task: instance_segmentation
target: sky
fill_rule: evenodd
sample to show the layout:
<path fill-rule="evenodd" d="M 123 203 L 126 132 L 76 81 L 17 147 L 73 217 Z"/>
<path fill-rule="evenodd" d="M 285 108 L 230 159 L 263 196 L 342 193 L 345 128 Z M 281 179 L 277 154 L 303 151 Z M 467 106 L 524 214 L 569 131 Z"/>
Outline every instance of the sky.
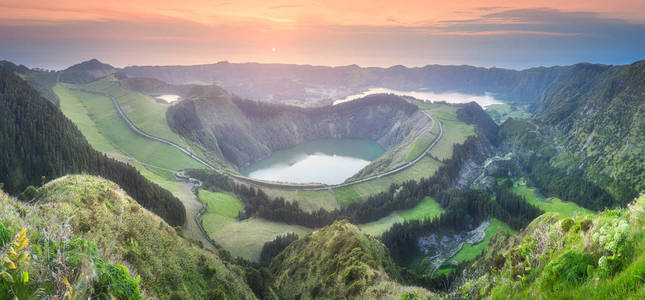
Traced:
<path fill-rule="evenodd" d="M 537 66 L 567 65 L 582 62 L 613 64 L 627 64 L 645 58 L 645 0 L 568 0 L 564 1 L 500 0 L 383 1 L 379 0 L 303 1 L 189 0 L 176 1 L 158 0 L 0 0 L 0 58 L 33 67 L 61 69 L 82 61 L 95 58 L 118 67 L 130 65 L 185 65 L 214 63 L 219 61 L 289 63 L 338 66 L 353 64 L 385 67 L 394 65 L 421 66 L 429 64 L 462 64 L 519 69 Z"/>

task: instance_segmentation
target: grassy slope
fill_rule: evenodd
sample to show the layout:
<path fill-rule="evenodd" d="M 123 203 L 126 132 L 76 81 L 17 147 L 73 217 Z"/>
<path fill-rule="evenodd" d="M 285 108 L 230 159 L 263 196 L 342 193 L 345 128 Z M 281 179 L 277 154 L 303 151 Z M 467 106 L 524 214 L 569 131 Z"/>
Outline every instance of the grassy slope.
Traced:
<path fill-rule="evenodd" d="M 513 192 L 518 195 L 525 197 L 527 202 L 546 212 L 556 212 L 566 217 L 572 217 L 576 215 L 584 215 L 595 214 L 593 211 L 583 208 L 572 202 L 566 202 L 554 197 L 551 197 L 547 199 L 534 188 L 528 188 L 523 180 L 514 182 Z"/>
<path fill-rule="evenodd" d="M 61 111 L 80 128 L 92 146 L 104 150 L 114 150 L 131 157 L 142 163 L 151 165 L 158 168 L 150 168 L 151 172 L 171 179 L 171 172 L 161 172 L 160 169 L 175 171 L 187 168 L 202 168 L 200 164 L 173 147 L 144 138 L 130 129 L 120 117 L 113 106 L 112 101 L 106 97 L 70 90 L 60 84 L 54 88 L 61 102 Z M 79 107 L 79 102 L 83 107 L 85 114 Z"/>
<path fill-rule="evenodd" d="M 299 235 L 302 235 L 311 231 L 310 229 L 300 226 L 268 221 L 260 218 L 252 218 L 241 221 L 236 220 L 238 213 L 243 207 L 242 203 L 232 195 L 212 192 L 199 189 L 200 200 L 208 206 L 208 210 L 201 218 L 203 226 L 206 231 L 220 246 L 229 251 L 232 255 L 242 257 L 254 261 L 258 261 L 261 249 L 265 242 L 272 241 L 277 236 L 293 232 Z"/>
<path fill-rule="evenodd" d="M 26 204 L 15 201 L 0 191 L 0 222 L 18 227 L 24 226 L 33 232 L 39 232 L 54 240 L 68 240 L 73 236 L 81 237 L 94 242 L 99 249 L 98 253 L 127 266 L 133 274 L 142 276 L 140 285 L 148 297 L 165 298 L 177 292 L 181 298 L 204 298 L 210 293 L 218 291 L 224 293 L 219 296 L 252 299 L 254 296 L 244 281 L 241 268 L 221 260 L 217 254 L 200 248 L 196 243 L 182 238 L 180 234 L 158 217 L 143 208 L 115 184 L 96 176 L 64 176 L 50 182 L 40 189 L 40 197 L 35 204 Z M 210 277 L 205 274 L 208 269 L 216 270 Z M 37 241 L 38 237 L 32 236 L 32 241 Z"/>
<path fill-rule="evenodd" d="M 239 215 L 237 214 L 244 209 L 244 205 L 235 197 L 225 193 L 221 193 L 211 192 L 206 190 L 200 189 L 199 194 L 200 200 L 208 207 L 207 212 L 231 218 L 235 218 Z"/>
<path fill-rule="evenodd" d="M 423 153 L 423 152 L 432 142 L 435 136 L 431 136 L 427 134 L 424 134 L 418 138 L 409 149 L 405 156 L 405 161 L 408 162 L 413 160 Z"/>
<path fill-rule="evenodd" d="M 373 222 L 359 225 L 357 226 L 364 232 L 374 236 L 378 236 L 389 229 L 394 223 L 401 223 L 406 220 L 408 221 L 413 220 L 421 220 L 427 218 L 433 218 L 440 215 L 443 211 L 439 204 L 431 197 L 425 197 L 423 201 L 413 208 L 405 210 L 396 211 L 386 217 Z"/>
<path fill-rule="evenodd" d="M 88 116 L 90 115 L 81 101 L 66 88 L 59 84 L 57 84 L 53 89 L 58 98 L 63 100 L 60 101 L 60 110 L 71 120 L 72 120 L 95 150 L 102 152 L 119 152 L 100 132 L 97 128 L 95 122 Z"/>
<path fill-rule="evenodd" d="M 625 209 L 605 211 L 596 216 L 577 216 L 573 218 L 573 226 L 567 231 L 562 225 L 563 216 L 556 213 L 547 213 L 535 220 L 521 233 L 486 249 L 486 256 L 478 262 L 480 266 L 489 266 L 492 262 L 491 258 L 501 254 L 506 256 L 506 261 L 500 270 L 491 271 L 476 279 L 470 281 L 461 287 L 460 294 L 480 292 L 479 297 L 490 297 L 494 299 L 524 299 L 528 297 L 540 299 L 642 299 L 645 295 L 645 233 L 642 229 L 645 224 L 645 194 Z M 583 221 L 592 223 L 588 230 L 580 229 Z M 523 253 L 520 257 L 512 253 Z M 586 255 L 586 259 L 579 259 Z"/>
<path fill-rule="evenodd" d="M 415 288 L 402 286 L 393 281 L 399 277 L 385 246 L 373 237 L 366 236 L 355 226 L 344 221 L 338 221 L 331 225 L 316 231 L 298 240 L 290 245 L 280 254 L 272 260 L 270 268 L 275 276 L 274 283 L 281 299 L 308 299 L 312 298 L 327 299 L 394 299 L 405 291 L 410 291 Z M 435 296 L 427 291 L 421 290 L 420 296 Z"/>
<path fill-rule="evenodd" d="M 528 105 L 524 105 L 518 106 L 519 105 L 499 104 L 492 104 L 485 108 L 486 111 L 496 123 L 500 124 L 504 122 L 506 119 L 511 118 L 518 120 L 523 120 L 528 119 L 532 116 L 528 111 L 529 108 Z"/>
<path fill-rule="evenodd" d="M 139 128 L 148 134 L 169 140 L 184 147 L 186 146 L 184 139 L 170 129 L 166 117 L 166 111 L 169 105 L 157 101 L 149 96 L 129 90 L 120 87 L 113 77 L 109 77 L 84 85 L 78 85 L 84 89 L 106 93 L 114 96 L 130 120 Z"/>
<path fill-rule="evenodd" d="M 442 160 L 450 158 L 452 155 L 454 145 L 463 143 L 468 137 L 476 134 L 473 126 L 466 124 L 457 119 L 456 110 L 458 109 L 455 107 L 445 105 L 441 105 L 428 111 L 433 117 L 435 117 L 441 121 L 443 126 L 443 137 L 431 150 L 429 154 L 437 159 Z"/>

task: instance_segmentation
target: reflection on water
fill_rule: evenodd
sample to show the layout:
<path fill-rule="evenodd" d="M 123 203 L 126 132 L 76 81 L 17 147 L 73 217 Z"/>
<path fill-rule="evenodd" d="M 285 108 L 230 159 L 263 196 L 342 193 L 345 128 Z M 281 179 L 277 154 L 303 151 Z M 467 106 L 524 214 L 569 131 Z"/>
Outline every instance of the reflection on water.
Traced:
<path fill-rule="evenodd" d="M 466 103 L 474 101 L 477 102 L 480 106 L 485 107 L 492 104 L 500 104 L 504 102 L 495 99 L 493 95 L 489 93 L 485 93 L 485 95 L 473 95 L 454 92 L 438 93 L 423 91 L 403 91 L 384 88 L 371 88 L 366 91 L 359 94 L 352 95 L 340 100 L 336 100 L 334 104 L 341 103 L 361 98 L 373 94 L 388 93 L 405 96 L 410 96 L 422 100 L 433 101 L 444 101 L 448 103 Z"/>
<path fill-rule="evenodd" d="M 164 101 L 168 103 L 171 103 L 179 100 L 180 98 L 180 96 L 176 95 L 162 95 L 155 97 L 156 98 Z"/>
<path fill-rule="evenodd" d="M 322 139 L 298 145 L 289 149 L 274 152 L 271 157 L 255 163 L 241 171 L 246 176 L 257 179 L 295 183 L 313 183 L 338 184 L 355 174 L 364 167 L 384 153 L 383 149 L 374 141 L 355 139 Z"/>

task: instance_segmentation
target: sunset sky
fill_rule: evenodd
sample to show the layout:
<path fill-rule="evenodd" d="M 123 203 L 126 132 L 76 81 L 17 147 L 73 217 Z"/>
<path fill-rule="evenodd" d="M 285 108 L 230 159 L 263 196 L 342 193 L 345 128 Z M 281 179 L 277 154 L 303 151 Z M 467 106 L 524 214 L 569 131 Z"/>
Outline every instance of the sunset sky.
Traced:
<path fill-rule="evenodd" d="M 181 1 L 147 0 L 143 1 L 67 0 L 38 1 L 22 0 L 0 0 L 0 58 L 29 66 L 59 69 L 93 57 L 116 66 L 137 65 L 203 64 L 226 60 L 233 62 L 265 62 L 332 65 L 390 66 L 395 65 L 420 66 L 428 64 L 466 64 L 514 68 L 587 62 L 614 64 L 624 64 L 645 58 L 645 0 L 491 1 L 364 1 L 360 0 L 324 1 L 227 1 L 187 0 Z"/>

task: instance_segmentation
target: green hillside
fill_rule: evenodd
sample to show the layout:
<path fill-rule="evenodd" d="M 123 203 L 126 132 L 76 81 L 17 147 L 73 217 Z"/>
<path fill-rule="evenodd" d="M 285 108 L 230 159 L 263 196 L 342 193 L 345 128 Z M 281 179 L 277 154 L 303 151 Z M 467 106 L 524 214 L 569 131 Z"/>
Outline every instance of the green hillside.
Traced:
<path fill-rule="evenodd" d="M 536 124 L 544 128 L 543 132 L 553 138 L 555 144 L 563 150 L 551 162 L 571 169 L 580 168 L 585 171 L 585 176 L 607 189 L 614 197 L 628 201 L 634 197 L 645 188 L 645 165 L 641 164 L 645 157 L 645 116 L 645 60 L 626 66 L 605 66 L 585 64 L 575 65 L 573 74 L 565 80 L 558 82 L 548 89 L 535 104 L 537 111 Z"/>
<path fill-rule="evenodd" d="M 39 295 L 87 297 L 127 299 L 156 298 L 166 299 L 179 297 L 185 299 L 221 299 L 225 298 L 254 299 L 254 295 L 245 282 L 243 269 L 213 252 L 207 251 L 194 241 L 182 237 L 182 233 L 139 205 L 114 183 L 94 176 L 67 176 L 49 182 L 38 190 L 39 197 L 31 204 L 20 202 L 0 191 L 0 242 L 4 243 L 7 236 L 10 242 L 21 227 L 27 228 L 27 237 L 31 241 L 25 249 L 34 256 L 19 265 L 29 274 L 29 282 L 22 287 L 32 294 L 21 299 L 39 299 Z M 16 285 L 8 284 L 4 275 L 0 281 L 0 298 L 7 299 L 7 286 L 16 289 Z"/>
<path fill-rule="evenodd" d="M 355 226 L 346 222 L 337 222 L 331 225 L 316 231 L 294 242 L 271 261 L 270 269 L 274 277 L 272 283 L 278 292 L 281 299 L 317 298 L 353 298 L 362 297 L 374 299 L 382 299 L 395 297 L 406 291 L 418 290 L 422 296 L 432 296 L 433 294 L 422 289 L 402 286 L 394 281 L 401 278 L 396 267 L 389 257 L 387 248 L 377 240 L 364 234 Z"/>
<path fill-rule="evenodd" d="M 134 168 L 109 158 L 92 148 L 75 125 L 68 119 L 50 102 L 43 98 L 30 86 L 11 71 L 0 67 L 0 154 L 0 179 L 6 191 L 14 195 L 21 192 L 30 185 L 40 186 L 44 181 L 64 175 L 83 172 L 103 176 L 118 183 L 140 203 L 155 212 L 172 225 L 182 225 L 185 221 L 185 210 L 180 201 L 170 193 L 145 178 Z M 94 141 L 98 140 L 95 135 L 90 135 Z M 28 198 L 32 196 L 27 194 L 23 197 Z M 106 147 L 105 143 L 100 147 Z"/>
<path fill-rule="evenodd" d="M 548 213 L 536 219 L 517 235 L 509 236 L 499 236 L 490 243 L 482 257 L 466 269 L 464 273 L 468 281 L 460 287 L 457 296 L 472 299 L 488 298 L 497 299 L 525 299 L 530 298 L 551 299 L 642 299 L 645 295 L 645 238 L 642 228 L 645 224 L 645 196 L 641 196 L 625 209 L 607 210 L 596 216 L 577 216 L 573 218 L 567 218 L 555 213 Z"/>

